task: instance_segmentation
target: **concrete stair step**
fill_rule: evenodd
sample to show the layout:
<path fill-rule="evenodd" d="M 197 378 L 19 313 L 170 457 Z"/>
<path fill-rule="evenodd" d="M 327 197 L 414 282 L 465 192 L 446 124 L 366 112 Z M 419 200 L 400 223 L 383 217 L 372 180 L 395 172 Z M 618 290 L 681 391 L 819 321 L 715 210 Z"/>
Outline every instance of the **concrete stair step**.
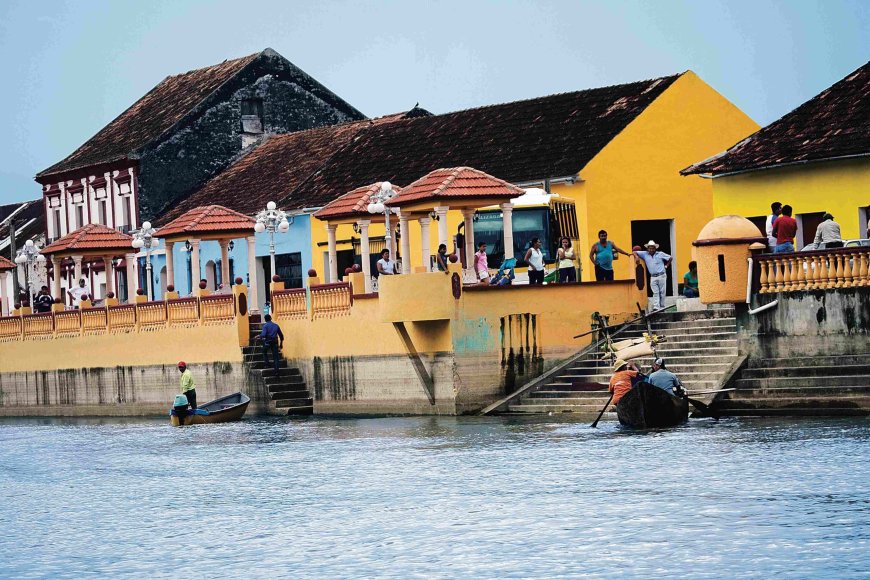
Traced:
<path fill-rule="evenodd" d="M 850 365 L 845 364 L 837 366 L 795 366 L 752 368 L 744 369 L 741 374 L 741 378 L 752 379 L 752 378 L 783 377 L 828 376 L 856 375 L 870 375 L 870 364 L 864 365 L 860 364 Z"/>
<path fill-rule="evenodd" d="M 838 386 L 774 387 L 770 388 L 741 389 L 721 394 L 721 400 L 745 400 L 769 398 L 820 397 L 818 396 L 829 397 L 870 396 L 870 385 L 844 385 Z"/>
<path fill-rule="evenodd" d="M 278 400 L 275 400 L 275 404 L 276 408 L 285 408 L 298 407 L 313 406 L 313 399 L 309 397 L 305 398 L 290 398 Z"/>
<path fill-rule="evenodd" d="M 578 406 L 583 407 L 591 405 L 597 407 L 599 411 L 609 399 L 609 393 L 607 396 L 587 399 L 571 398 L 544 398 L 538 399 L 532 398 L 522 399 L 519 404 L 526 406 L 535 406 L 539 405 L 556 406 Z"/>
<path fill-rule="evenodd" d="M 551 405 L 541 404 L 529 405 L 523 404 L 509 405 L 508 411 L 514 413 L 536 414 L 557 413 L 570 413 L 593 418 L 597 416 L 601 411 L 604 401 L 598 405 L 593 404 L 583 405 Z"/>
<path fill-rule="evenodd" d="M 250 369 L 254 372 L 259 373 L 264 379 L 280 377 L 300 376 L 300 371 L 296 368 L 287 367 L 278 369 L 280 370 L 276 373 L 274 369 L 270 367 L 271 368 L 257 369 Z"/>
<path fill-rule="evenodd" d="M 798 398 L 783 398 L 779 397 L 767 398 L 740 399 L 736 400 L 732 399 L 717 402 L 714 408 L 731 409 L 817 409 L 840 408 L 852 408 L 863 409 L 870 412 L 870 396 L 848 396 L 832 398 L 828 397 L 813 398 L 802 396 Z"/>
<path fill-rule="evenodd" d="M 827 375 L 823 376 L 781 377 L 752 378 L 748 379 L 740 378 L 734 381 L 734 387 L 740 389 L 759 389 L 775 387 L 787 387 L 791 388 L 804 387 L 829 387 L 870 385 L 870 375 Z"/>
<path fill-rule="evenodd" d="M 870 353 L 865 354 L 837 355 L 825 355 L 809 357 L 775 358 L 750 359 L 747 363 L 747 369 L 779 367 L 791 368 L 796 367 L 835 366 L 852 365 L 866 365 L 870 366 Z"/>
<path fill-rule="evenodd" d="M 274 401 L 297 400 L 307 400 L 311 398 L 310 393 L 306 390 L 297 390 L 293 391 L 283 391 L 270 393 L 270 400 Z"/>
<path fill-rule="evenodd" d="M 811 407 L 803 408 L 754 408 L 716 408 L 716 411 L 722 416 L 751 416 L 774 417 L 801 417 L 806 416 L 810 417 L 827 416 L 831 417 L 852 416 L 866 416 L 870 413 L 870 409 L 850 406 L 834 407 L 815 408 Z"/>
<path fill-rule="evenodd" d="M 589 391 L 582 391 L 560 390 L 547 389 L 536 391 L 528 395 L 525 399 L 547 398 L 557 398 L 590 399 L 599 399 L 603 397 L 605 401 L 609 396 L 609 391 L 605 390 Z"/>
<path fill-rule="evenodd" d="M 303 378 L 300 376 L 292 376 L 280 377 L 270 377 L 265 379 L 264 382 L 271 391 L 297 389 L 304 388 L 305 383 Z"/>
<path fill-rule="evenodd" d="M 733 325 L 718 325 L 716 326 L 678 327 L 671 328 L 667 327 L 658 327 L 653 326 L 653 333 L 668 336 L 693 336 L 707 334 L 735 335 L 737 331 L 737 327 Z M 646 331 L 645 327 L 642 329 L 631 329 L 617 335 L 613 340 L 618 340 L 624 337 L 641 337 Z"/>
<path fill-rule="evenodd" d="M 270 363 L 268 366 L 261 358 L 259 361 L 254 361 L 247 363 L 250 369 L 255 370 L 270 368 L 274 368 L 274 363 Z M 288 362 L 282 359 L 278 361 L 278 368 L 288 368 Z"/>
<path fill-rule="evenodd" d="M 541 387 L 542 389 L 578 392 L 595 392 L 608 389 L 608 383 L 594 382 L 566 381 L 556 380 Z"/>
<path fill-rule="evenodd" d="M 736 345 L 723 347 L 692 347 L 688 344 L 684 347 L 668 347 L 665 343 L 657 348 L 658 355 L 664 358 L 683 356 L 691 356 L 695 354 L 700 356 L 704 355 L 713 356 L 738 356 L 738 349 Z"/>

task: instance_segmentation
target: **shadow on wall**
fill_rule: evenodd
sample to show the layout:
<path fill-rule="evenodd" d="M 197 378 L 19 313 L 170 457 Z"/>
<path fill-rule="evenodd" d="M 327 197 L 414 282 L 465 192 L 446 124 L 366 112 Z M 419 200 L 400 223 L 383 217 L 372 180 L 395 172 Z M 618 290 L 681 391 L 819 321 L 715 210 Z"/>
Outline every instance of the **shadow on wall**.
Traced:
<path fill-rule="evenodd" d="M 535 314 L 524 313 L 506 316 L 500 319 L 501 354 L 501 382 L 504 394 L 514 393 L 518 386 L 539 375 L 543 372 L 544 362 L 540 337 L 540 328 Z"/>

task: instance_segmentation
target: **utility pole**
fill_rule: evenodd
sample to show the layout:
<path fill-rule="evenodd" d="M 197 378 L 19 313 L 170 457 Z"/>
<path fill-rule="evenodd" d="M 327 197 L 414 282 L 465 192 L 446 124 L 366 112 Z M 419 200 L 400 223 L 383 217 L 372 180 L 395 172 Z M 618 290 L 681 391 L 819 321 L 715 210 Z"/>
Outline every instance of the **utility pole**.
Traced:
<path fill-rule="evenodd" d="M 18 302 L 20 297 L 20 289 L 18 275 L 18 265 L 15 261 L 16 257 L 16 220 L 10 220 L 10 243 L 11 261 L 16 264 L 16 268 L 14 269 L 13 280 L 13 303 Z"/>

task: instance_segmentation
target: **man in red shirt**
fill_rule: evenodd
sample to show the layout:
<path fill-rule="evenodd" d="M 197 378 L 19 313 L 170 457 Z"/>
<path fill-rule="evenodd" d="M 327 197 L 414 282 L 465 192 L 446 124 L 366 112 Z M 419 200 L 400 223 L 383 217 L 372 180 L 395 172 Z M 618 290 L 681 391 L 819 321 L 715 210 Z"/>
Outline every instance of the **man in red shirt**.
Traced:
<path fill-rule="evenodd" d="M 791 217 L 793 209 L 789 204 L 782 207 L 782 213 L 773 223 L 772 233 L 776 238 L 776 245 L 773 251 L 775 253 L 791 253 L 795 252 L 794 240 L 797 230 L 797 223 L 795 219 Z"/>

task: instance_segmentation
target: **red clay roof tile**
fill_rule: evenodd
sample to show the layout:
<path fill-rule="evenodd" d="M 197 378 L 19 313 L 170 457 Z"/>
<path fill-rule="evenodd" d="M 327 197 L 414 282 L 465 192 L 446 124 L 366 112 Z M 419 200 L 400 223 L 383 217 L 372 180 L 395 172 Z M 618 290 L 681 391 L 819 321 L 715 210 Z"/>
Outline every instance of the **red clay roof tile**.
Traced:
<path fill-rule="evenodd" d="M 362 218 L 371 217 L 367 208 L 370 198 L 380 189 L 382 181 L 369 185 L 357 188 L 334 200 L 313 215 L 322 220 L 356 217 Z M 401 194 L 402 189 L 397 186 L 393 185 L 392 188 L 397 194 Z"/>
<path fill-rule="evenodd" d="M 194 235 L 214 235 L 235 233 L 253 235 L 255 222 L 253 218 L 219 205 L 210 205 L 192 209 L 157 230 L 157 235 L 162 238 L 167 238 L 175 236 Z"/>
<path fill-rule="evenodd" d="M 1 256 L 0 257 L 0 271 L 13 269 L 17 266 L 14 263 Z"/>
<path fill-rule="evenodd" d="M 40 253 L 48 255 L 56 253 L 77 251 L 89 253 L 96 250 L 133 252 L 132 243 L 133 237 L 109 227 L 97 224 L 88 224 L 59 239 L 42 249 Z"/>
<path fill-rule="evenodd" d="M 506 202 L 525 193 L 521 188 L 476 169 L 468 167 L 438 169 L 413 182 L 403 189 L 401 194 L 392 201 L 391 205 L 399 207 L 429 201 L 436 203 L 443 200 L 449 204 L 449 200 L 470 200 L 474 199 L 494 201 L 501 199 Z"/>

